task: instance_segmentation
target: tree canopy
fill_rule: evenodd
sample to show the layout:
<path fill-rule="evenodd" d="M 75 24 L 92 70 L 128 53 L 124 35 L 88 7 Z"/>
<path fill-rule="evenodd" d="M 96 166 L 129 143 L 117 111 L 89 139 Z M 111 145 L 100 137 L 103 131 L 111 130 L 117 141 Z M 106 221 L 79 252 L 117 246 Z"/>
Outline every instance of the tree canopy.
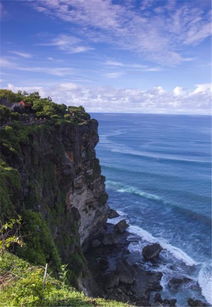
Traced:
<path fill-rule="evenodd" d="M 78 121 L 76 122 L 87 120 L 91 117 L 87 114 L 82 106 L 68 106 L 68 107 L 64 104 L 57 104 L 52 101 L 51 97 L 43 98 L 40 97 L 39 92 L 28 93 L 24 91 L 20 91 L 15 93 L 10 90 L 0 89 L 0 124 L 3 124 L 13 119 L 26 119 L 27 117 L 23 115 L 27 115 L 35 118 L 46 119 L 62 119 L 67 120 Z M 20 112 L 18 107 L 14 110 L 18 112 L 12 112 L 14 111 L 12 107 L 18 102 L 23 101 L 27 104 L 20 107 Z M 22 112 L 22 117 L 17 115 Z"/>

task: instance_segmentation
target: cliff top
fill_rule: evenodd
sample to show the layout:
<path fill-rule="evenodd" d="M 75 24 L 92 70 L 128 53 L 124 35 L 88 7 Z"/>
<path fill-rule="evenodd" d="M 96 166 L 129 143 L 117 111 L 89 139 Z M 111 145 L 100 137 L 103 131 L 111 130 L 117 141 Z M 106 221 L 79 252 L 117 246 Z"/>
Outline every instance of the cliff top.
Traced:
<path fill-rule="evenodd" d="M 20 91 L 17 93 L 4 89 L 0 89 L 0 126 L 4 125 L 9 124 L 14 121 L 29 123 L 43 122 L 47 120 L 55 121 L 59 120 L 68 121 L 74 123 L 81 123 L 89 119 L 90 119 L 90 115 L 86 112 L 82 106 L 77 107 L 75 106 L 67 106 L 64 104 L 58 104 L 54 103 L 50 97 L 46 98 L 41 98 L 38 92 L 35 92 L 30 94 L 24 91 Z"/>

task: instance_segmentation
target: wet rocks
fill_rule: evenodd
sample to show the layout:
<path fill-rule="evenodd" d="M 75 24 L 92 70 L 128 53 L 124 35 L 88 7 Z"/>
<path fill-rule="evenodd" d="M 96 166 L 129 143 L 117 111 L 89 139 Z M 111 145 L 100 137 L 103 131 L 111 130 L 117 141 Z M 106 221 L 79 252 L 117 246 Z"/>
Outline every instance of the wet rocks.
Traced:
<path fill-rule="evenodd" d="M 120 260 L 119 259 L 119 263 L 118 263 L 116 272 L 119 277 L 119 281 L 125 284 L 132 284 L 134 282 L 135 278 L 135 273 L 133 267 L 127 264 L 127 262 Z"/>
<path fill-rule="evenodd" d="M 176 306 L 177 300 L 175 299 L 162 299 L 161 295 L 160 293 L 156 293 L 154 298 L 154 302 L 157 303 L 157 306 L 168 306 L 172 307 Z"/>
<path fill-rule="evenodd" d="M 127 224 L 126 220 L 122 220 L 120 221 L 116 224 L 114 228 L 116 232 L 121 233 L 122 233 L 127 229 L 129 225 Z"/>
<path fill-rule="evenodd" d="M 170 279 L 170 282 L 169 280 L 168 285 L 171 290 L 175 290 L 175 291 L 179 289 L 183 284 L 186 284 L 192 282 L 192 280 L 191 279 L 186 277 L 181 277 L 183 278 L 174 278 Z"/>
<path fill-rule="evenodd" d="M 128 226 L 127 221 L 123 220 L 115 225 L 107 223 L 102 235 L 93 239 L 90 247 L 87 251 L 86 256 L 90 270 L 95 278 L 95 280 L 98 285 L 104 291 L 104 297 L 130 303 L 136 306 L 150 306 L 150 299 L 152 292 L 163 290 L 160 284 L 162 273 L 160 272 L 149 271 L 137 264 L 141 259 L 139 253 L 136 255 L 130 253 L 128 249 L 129 242 L 128 239 L 129 233 L 125 230 Z"/>
<path fill-rule="evenodd" d="M 157 243 L 153 243 L 155 244 L 148 245 L 143 248 L 142 253 L 143 256 L 145 260 L 149 261 L 156 260 L 159 256 L 160 253 L 163 248 Z"/>
<path fill-rule="evenodd" d="M 148 299 L 151 292 L 154 291 L 158 291 L 162 290 L 162 285 L 161 287 L 160 282 L 162 277 L 162 273 L 161 272 L 147 271 L 140 267 L 137 267 L 136 270 L 136 288 L 135 286 L 136 292 L 138 297 L 144 297 Z"/>
<path fill-rule="evenodd" d="M 111 208 L 108 210 L 108 218 L 111 219 L 118 217 L 119 217 L 119 215 L 117 211 Z"/>
<path fill-rule="evenodd" d="M 200 300 L 189 298 L 187 302 L 188 302 L 188 305 L 194 307 L 192 306 L 197 307 L 201 307 L 208 306 L 208 305 Z"/>

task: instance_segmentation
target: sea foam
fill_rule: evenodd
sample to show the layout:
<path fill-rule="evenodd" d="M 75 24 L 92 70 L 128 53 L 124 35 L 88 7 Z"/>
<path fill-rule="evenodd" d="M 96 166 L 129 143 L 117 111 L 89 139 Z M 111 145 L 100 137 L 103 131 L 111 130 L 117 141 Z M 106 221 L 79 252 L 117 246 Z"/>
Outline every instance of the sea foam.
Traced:
<path fill-rule="evenodd" d="M 212 262 L 208 263 L 205 263 L 202 267 L 199 273 L 198 280 L 198 282 L 201 288 L 202 292 L 202 294 L 208 302 L 208 303 L 212 304 Z"/>
<path fill-rule="evenodd" d="M 169 252 L 176 258 L 179 260 L 183 261 L 186 265 L 191 266 L 195 265 L 198 263 L 187 254 L 179 248 L 176 247 L 166 242 L 165 241 L 164 239 L 153 237 L 149 232 L 145 230 L 140 227 L 131 225 L 130 227 L 129 225 L 128 231 L 131 233 L 133 233 L 139 236 L 144 240 L 150 242 L 148 243 L 153 243 L 157 242 L 160 243 L 161 246 Z"/>

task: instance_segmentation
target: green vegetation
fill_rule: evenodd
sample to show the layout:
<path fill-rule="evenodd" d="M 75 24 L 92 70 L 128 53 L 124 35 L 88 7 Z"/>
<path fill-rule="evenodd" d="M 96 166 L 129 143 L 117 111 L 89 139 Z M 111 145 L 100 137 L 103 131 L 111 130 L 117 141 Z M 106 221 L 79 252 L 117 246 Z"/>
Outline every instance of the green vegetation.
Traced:
<path fill-rule="evenodd" d="M 1 210 L 0 215 L 1 219 L 0 219 L 2 222 L 6 221 L 9 217 L 14 216 L 15 208 L 15 204 L 18 204 L 18 200 L 20 197 L 20 177 L 19 172 L 15 169 L 9 166 L 8 165 L 7 163 L 0 159 L 0 198 Z"/>
<path fill-rule="evenodd" d="M 21 222 L 21 218 L 19 215 L 19 217 L 15 219 L 11 219 L 6 223 L 0 226 L 0 261 L 1 261 L 3 256 L 7 249 L 9 249 L 12 245 L 17 244 L 21 246 L 23 246 L 23 242 L 19 234 L 19 230 Z"/>
<path fill-rule="evenodd" d="M 88 128 L 80 127 L 87 123 L 90 117 L 85 111 L 83 107 L 57 105 L 49 98 L 41 98 L 38 92 L 30 94 L 23 92 L 14 93 L 7 90 L 0 90 L 0 224 L 4 225 L 0 229 L 0 306 L 19 306 L 106 306 L 110 307 L 127 306 L 121 303 L 89 298 L 69 286 L 77 285 L 77 281 L 86 276 L 87 266 L 80 244 L 78 229 L 79 222 L 71 208 L 67 209 L 67 196 L 74 178 L 80 167 L 80 133 Z M 48 263 L 48 274 L 45 284 L 43 280 L 44 267 Z M 94 176 L 100 172 L 97 159 L 94 163 Z M 89 158 L 93 159 L 93 153 L 87 149 Z M 18 226 L 21 236 L 16 231 L 13 226 Z M 17 219 L 20 214 L 22 218 L 21 225 Z M 16 256 L 11 254 L 11 247 Z"/>
<path fill-rule="evenodd" d="M 1 89 L 0 92 L 0 103 L 4 103 L 8 105 L 8 106 L 17 101 L 21 100 L 22 98 L 22 96 L 20 92 L 19 92 L 16 94 L 11 91 L 12 90 Z"/>
<path fill-rule="evenodd" d="M 24 235 L 25 246 L 18 248 L 16 253 L 23 258 L 27 259 L 29 262 L 42 265 L 45 265 L 45 263 L 49 263 L 51 267 L 56 271 L 58 271 L 61 264 L 61 261 L 58 252 L 51 235 L 48 227 L 46 223 L 42 217 L 38 212 L 34 212 L 31 210 L 25 210 L 23 213 L 23 218 L 24 222 L 22 226 L 21 230 Z"/>
<path fill-rule="evenodd" d="M 61 119 L 75 123 L 79 123 L 87 120 L 91 117 L 87 114 L 82 106 L 78 107 L 72 106 L 67 107 L 65 104 L 58 104 L 54 103 L 50 97 L 46 98 L 41 98 L 38 92 L 36 92 L 29 94 L 26 92 L 22 92 L 14 93 L 10 90 L 0 89 L 0 126 L 10 121 L 16 120 L 20 120 L 25 121 L 34 119 L 46 119 L 57 120 Z M 19 105 L 17 104 L 22 101 L 26 104 Z"/>
<path fill-rule="evenodd" d="M 57 280 L 47 273 L 47 277 L 44 283 L 44 267 L 32 266 L 27 262 L 10 253 L 6 252 L 0 263 L 0 276 L 1 280 L 0 291 L 0 306 L 11 306 L 65 306 L 78 307 L 76 306 L 85 307 L 95 306 L 110 307 L 127 307 L 129 305 L 115 301 L 109 301 L 99 298 L 96 299 L 87 297 L 82 293 L 67 285 L 63 281 Z M 62 268 L 61 274 L 64 274 L 64 268 Z"/>

